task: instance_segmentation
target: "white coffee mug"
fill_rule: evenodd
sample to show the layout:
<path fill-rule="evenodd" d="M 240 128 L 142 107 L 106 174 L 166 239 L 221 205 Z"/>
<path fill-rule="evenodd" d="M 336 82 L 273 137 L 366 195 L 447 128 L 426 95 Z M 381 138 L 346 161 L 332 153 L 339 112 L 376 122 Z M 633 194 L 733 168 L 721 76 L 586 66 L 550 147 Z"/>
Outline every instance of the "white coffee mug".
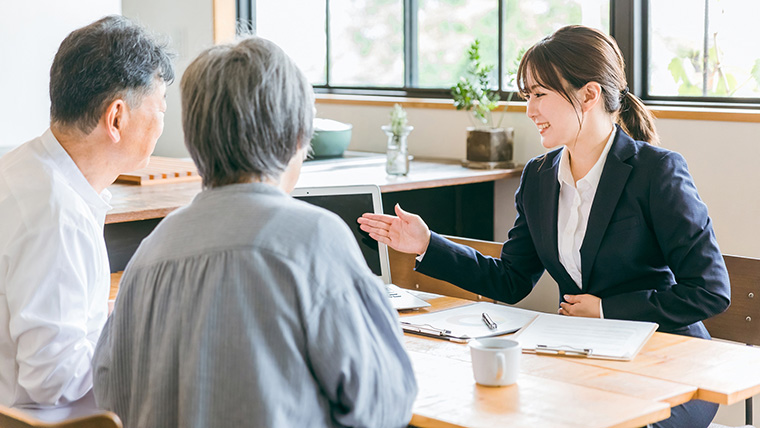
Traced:
<path fill-rule="evenodd" d="M 515 383 L 519 372 L 519 365 L 521 354 L 521 348 L 518 342 L 514 340 L 502 338 L 482 338 L 484 339 L 473 340 L 469 342 L 474 377 L 476 382 L 481 385 L 488 386 L 507 386 Z"/>

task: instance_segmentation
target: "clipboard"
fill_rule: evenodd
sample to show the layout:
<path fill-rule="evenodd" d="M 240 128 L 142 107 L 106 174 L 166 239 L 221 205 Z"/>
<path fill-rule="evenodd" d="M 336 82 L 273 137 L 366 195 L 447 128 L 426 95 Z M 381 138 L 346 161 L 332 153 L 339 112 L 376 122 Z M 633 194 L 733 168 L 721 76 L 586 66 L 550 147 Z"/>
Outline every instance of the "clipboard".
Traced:
<path fill-rule="evenodd" d="M 532 321 L 532 320 L 541 313 L 509 306 L 485 302 L 479 302 L 449 309 L 401 318 L 401 326 L 405 332 L 457 342 L 465 343 L 472 339 L 495 336 L 513 333 Z M 483 313 L 488 314 L 496 325 L 493 329 L 483 320 Z"/>
<path fill-rule="evenodd" d="M 547 355 L 629 361 L 636 356 L 658 327 L 658 323 L 609 319 L 573 317 L 542 313 L 515 335 L 514 339 L 520 343 L 524 353 L 533 353 Z"/>

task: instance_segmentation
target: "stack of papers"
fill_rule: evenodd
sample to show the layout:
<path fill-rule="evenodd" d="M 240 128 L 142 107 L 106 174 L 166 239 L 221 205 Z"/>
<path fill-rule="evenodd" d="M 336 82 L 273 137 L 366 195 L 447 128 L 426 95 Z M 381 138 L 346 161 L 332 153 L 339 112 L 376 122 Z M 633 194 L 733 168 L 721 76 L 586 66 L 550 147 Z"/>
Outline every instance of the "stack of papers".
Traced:
<path fill-rule="evenodd" d="M 533 353 L 629 361 L 634 358 L 659 326 L 655 323 L 608 319 L 573 317 L 550 314 L 541 314 L 514 337 L 526 353 Z"/>
<path fill-rule="evenodd" d="M 465 342 L 469 340 L 518 332 L 513 338 L 519 342 L 524 353 L 531 353 L 628 361 L 634 358 L 658 327 L 657 323 L 607 319 L 574 317 L 543 313 L 499 304 L 480 302 L 450 309 L 402 318 L 401 324 L 404 331 L 458 342 Z M 484 312 L 496 324 L 496 328 L 489 328 L 483 317 Z"/>
<path fill-rule="evenodd" d="M 401 319 L 402 328 L 407 332 L 436 337 L 453 341 L 465 342 L 471 339 L 501 335 L 515 332 L 530 322 L 541 313 L 508 306 L 484 302 L 480 302 L 450 309 L 418 315 L 405 317 Z M 491 320 L 496 324 L 496 328 L 492 329 L 487 326 L 483 319 L 483 313 L 487 313 Z"/>

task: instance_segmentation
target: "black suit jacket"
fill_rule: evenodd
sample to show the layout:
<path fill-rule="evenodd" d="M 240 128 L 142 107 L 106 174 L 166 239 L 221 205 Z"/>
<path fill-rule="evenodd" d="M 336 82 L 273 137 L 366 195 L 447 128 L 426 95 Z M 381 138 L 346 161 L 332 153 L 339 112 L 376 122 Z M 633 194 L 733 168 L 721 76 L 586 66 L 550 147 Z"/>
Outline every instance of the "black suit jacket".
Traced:
<path fill-rule="evenodd" d="M 589 216 L 587 230 L 581 249 L 582 288 L 578 287 L 559 261 L 557 235 L 559 184 L 557 177 L 561 150 L 555 150 L 531 160 L 525 167 L 516 196 L 517 217 L 499 259 L 483 256 L 470 248 L 455 244 L 434 233 L 427 251 L 417 270 L 424 274 L 447 281 L 467 290 L 507 303 L 516 303 L 528 295 L 544 271 L 548 271 L 560 287 L 560 294 L 591 294 L 601 298 L 605 318 L 657 322 L 661 331 L 708 338 L 708 334 L 700 321 L 724 311 L 730 303 L 730 285 L 724 262 L 715 238 L 706 206 L 700 199 L 683 157 L 677 153 L 633 140 L 619 128 L 606 160 Z"/>

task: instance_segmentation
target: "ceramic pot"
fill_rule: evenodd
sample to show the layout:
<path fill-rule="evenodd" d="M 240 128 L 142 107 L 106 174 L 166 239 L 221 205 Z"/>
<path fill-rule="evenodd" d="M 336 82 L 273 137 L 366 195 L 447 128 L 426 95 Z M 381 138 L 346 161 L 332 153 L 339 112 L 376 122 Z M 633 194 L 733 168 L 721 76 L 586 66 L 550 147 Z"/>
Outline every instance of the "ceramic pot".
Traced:
<path fill-rule="evenodd" d="M 471 127 L 467 129 L 467 159 L 464 163 L 466 167 L 491 169 L 494 168 L 511 168 L 515 166 L 513 160 L 514 128 L 475 128 Z"/>

